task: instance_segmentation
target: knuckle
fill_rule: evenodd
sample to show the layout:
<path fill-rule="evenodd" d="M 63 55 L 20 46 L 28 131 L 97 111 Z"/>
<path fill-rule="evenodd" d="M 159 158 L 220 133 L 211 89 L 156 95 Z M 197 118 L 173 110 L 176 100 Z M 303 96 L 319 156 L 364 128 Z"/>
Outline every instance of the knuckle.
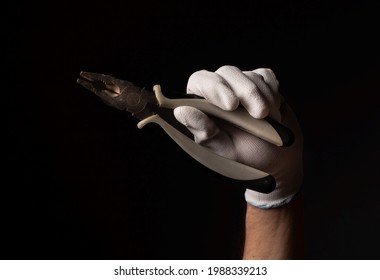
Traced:
<path fill-rule="evenodd" d="M 272 69 L 270 68 L 262 68 L 262 72 L 268 75 L 273 75 L 274 77 L 274 73 Z"/>
<path fill-rule="evenodd" d="M 251 72 L 250 75 L 254 80 L 258 80 L 264 82 L 264 78 L 262 74 L 259 73 Z"/>
<path fill-rule="evenodd" d="M 197 89 L 199 84 L 200 84 L 203 79 L 202 77 L 204 77 L 206 70 L 199 70 L 201 71 L 197 71 L 190 75 L 190 76 L 187 83 L 187 90 L 188 92 L 192 92 Z"/>
<path fill-rule="evenodd" d="M 225 65 L 221 67 L 216 70 L 216 73 L 221 73 L 230 72 L 231 70 L 238 69 L 237 67 L 229 65 Z"/>
<path fill-rule="evenodd" d="M 199 77 L 204 75 L 206 73 L 204 72 L 208 72 L 205 70 L 201 70 L 197 71 L 190 75 L 189 80 L 189 81 L 198 79 Z"/>
<path fill-rule="evenodd" d="M 273 71 L 272 69 L 268 68 L 259 68 L 261 69 L 257 69 L 256 73 L 260 74 L 264 79 L 265 82 L 270 86 L 273 91 L 277 91 L 278 89 L 279 83 L 276 76 Z"/>
<path fill-rule="evenodd" d="M 260 68 L 256 70 L 255 71 L 255 72 L 261 74 L 263 76 L 265 76 L 269 78 L 276 79 L 276 77 L 274 71 L 270 68 Z"/>

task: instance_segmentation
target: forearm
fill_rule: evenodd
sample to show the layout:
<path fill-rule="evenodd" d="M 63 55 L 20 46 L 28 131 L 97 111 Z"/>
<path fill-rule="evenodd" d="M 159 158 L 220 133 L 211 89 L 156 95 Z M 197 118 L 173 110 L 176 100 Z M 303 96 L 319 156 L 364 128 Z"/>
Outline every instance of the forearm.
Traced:
<path fill-rule="evenodd" d="M 243 259 L 299 259 L 303 258 L 303 202 L 302 198 L 299 194 L 292 202 L 278 208 L 268 209 L 262 209 L 247 205 L 246 216 L 245 243 L 244 248 Z"/>

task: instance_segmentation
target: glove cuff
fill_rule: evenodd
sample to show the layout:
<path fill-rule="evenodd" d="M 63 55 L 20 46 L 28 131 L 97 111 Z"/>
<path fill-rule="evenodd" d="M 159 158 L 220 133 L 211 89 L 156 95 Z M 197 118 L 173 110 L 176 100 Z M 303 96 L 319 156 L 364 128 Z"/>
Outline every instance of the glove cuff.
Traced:
<path fill-rule="evenodd" d="M 301 188 L 300 186 L 292 189 L 290 192 L 285 193 L 280 190 L 285 188 L 276 188 L 273 192 L 269 194 L 265 194 L 254 191 L 247 189 L 245 193 L 245 200 L 251 205 L 255 207 L 263 209 L 267 209 L 276 208 L 284 205 L 292 201 Z"/>

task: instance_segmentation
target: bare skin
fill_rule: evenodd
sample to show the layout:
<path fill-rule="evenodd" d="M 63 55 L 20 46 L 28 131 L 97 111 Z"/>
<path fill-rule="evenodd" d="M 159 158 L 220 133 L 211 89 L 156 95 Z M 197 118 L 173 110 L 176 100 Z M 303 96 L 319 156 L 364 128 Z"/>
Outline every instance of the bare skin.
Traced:
<path fill-rule="evenodd" d="M 297 196 L 292 202 L 278 208 L 268 209 L 262 209 L 254 207 L 248 204 L 246 212 L 246 224 L 245 241 L 243 259 L 258 259 L 265 260 L 288 259 L 303 259 L 303 200 L 301 196 Z"/>

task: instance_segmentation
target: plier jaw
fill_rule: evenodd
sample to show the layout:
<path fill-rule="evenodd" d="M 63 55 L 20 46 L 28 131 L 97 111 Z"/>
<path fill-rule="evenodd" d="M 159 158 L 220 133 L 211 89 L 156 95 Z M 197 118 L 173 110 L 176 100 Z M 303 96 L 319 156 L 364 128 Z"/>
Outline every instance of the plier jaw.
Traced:
<path fill-rule="evenodd" d="M 80 78 L 76 79 L 78 83 L 101 98 L 103 102 L 111 106 L 120 110 L 126 110 L 134 115 L 142 114 L 146 117 L 153 113 L 145 112 L 147 103 L 157 103 L 154 94 L 138 87 L 127 81 L 118 79 L 108 75 L 81 71 Z"/>
<path fill-rule="evenodd" d="M 104 97 L 108 96 L 113 98 L 120 95 L 121 91 L 120 87 L 123 81 L 119 81 L 115 78 L 108 75 L 86 72 L 82 71 L 79 75 L 81 77 L 77 79 L 77 82 L 87 89 L 99 96 Z"/>

